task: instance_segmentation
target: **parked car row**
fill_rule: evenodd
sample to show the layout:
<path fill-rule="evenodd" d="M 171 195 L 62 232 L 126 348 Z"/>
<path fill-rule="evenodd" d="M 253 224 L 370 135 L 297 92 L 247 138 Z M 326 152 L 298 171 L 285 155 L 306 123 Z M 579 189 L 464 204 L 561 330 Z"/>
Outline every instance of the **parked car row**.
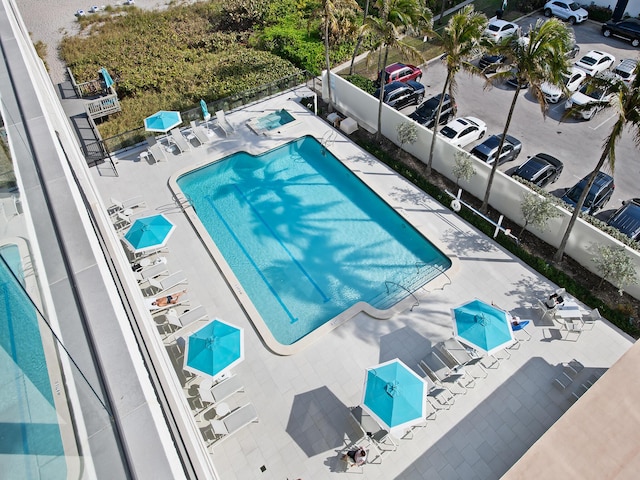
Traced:
<path fill-rule="evenodd" d="M 589 82 L 590 78 L 614 74 L 629 85 L 633 80 L 638 60 L 624 59 L 617 64 L 615 56 L 601 49 L 594 49 L 579 58 L 558 85 L 546 83 L 541 86 L 547 103 L 557 103 L 566 95 L 565 109 L 575 109 L 574 116 L 589 120 L 608 103 L 614 94 L 597 86 L 597 82 Z M 443 126 L 439 132 L 443 139 L 460 147 L 465 147 L 486 136 L 487 124 L 477 117 L 461 117 L 452 119 L 457 113 L 457 102 L 446 93 L 440 114 L 439 123 Z M 511 175 L 523 178 L 542 188 L 555 183 L 563 172 L 564 166 L 561 160 L 541 151 L 512 171 Z M 522 142 L 507 134 L 500 157 L 495 159 L 502 135 L 492 135 L 471 149 L 469 153 L 490 165 L 497 161 L 499 165 L 516 160 L 522 151 Z M 610 218 L 608 223 L 633 238 L 640 239 L 640 197 L 625 202 Z M 592 215 L 602 209 L 612 197 L 615 187 L 613 177 L 600 171 L 586 198 L 582 210 Z M 428 128 L 433 128 L 441 94 L 436 95 L 421 103 L 424 96 L 424 89 L 412 88 L 419 93 L 411 95 L 404 105 L 417 102 L 418 106 L 409 117 Z M 640 21 L 632 19 L 625 22 L 609 22 L 602 25 L 602 34 L 606 37 L 618 37 L 629 41 L 635 47 L 640 44 Z M 586 21 L 587 15 L 576 3 L 556 1 L 545 4 L 545 15 L 562 18 L 572 24 Z M 519 26 L 498 19 L 491 22 L 484 35 L 498 42 L 514 34 L 523 39 Z M 478 66 L 487 74 L 508 69 L 509 65 L 506 56 L 486 54 L 479 59 Z M 565 191 L 561 199 L 574 207 L 589 180 L 588 175 Z M 391 78 L 389 74 L 407 66 L 404 76 L 415 75 L 416 67 L 400 64 L 386 68 L 386 78 Z M 581 50 L 576 41 L 568 54 L 568 58 L 575 58 Z M 515 71 L 512 80 L 516 85 L 521 80 Z M 403 102 L 395 102 L 394 108 L 403 108 Z M 388 87 L 385 87 L 385 98 L 392 100 L 393 96 L 386 93 Z M 574 108 L 575 104 L 588 106 L 583 108 Z M 623 28 L 631 29 L 631 33 L 624 33 Z M 635 27 L 638 39 L 632 34 Z M 589 103 L 598 104 L 588 109 Z M 401 88 L 397 85 L 392 90 Z M 573 20 L 571 14 L 577 15 Z M 521 88 L 528 87 L 524 83 Z"/>

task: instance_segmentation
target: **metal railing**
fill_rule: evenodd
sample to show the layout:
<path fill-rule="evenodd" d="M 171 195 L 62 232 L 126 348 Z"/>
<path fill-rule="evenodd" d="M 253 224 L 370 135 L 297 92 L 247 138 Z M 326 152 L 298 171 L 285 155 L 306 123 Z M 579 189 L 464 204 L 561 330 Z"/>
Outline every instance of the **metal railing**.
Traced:
<path fill-rule="evenodd" d="M 317 79 L 309 72 L 304 70 L 269 83 L 208 103 L 207 108 L 211 113 L 220 110 L 229 111 L 253 103 L 281 92 L 298 86 L 303 85 L 312 90 L 317 90 L 315 83 Z M 103 140 L 104 150 L 110 152 L 129 149 L 133 148 L 144 140 L 148 134 L 143 126 Z M 183 123 L 188 125 L 190 121 L 203 118 L 200 106 L 181 112 Z"/>

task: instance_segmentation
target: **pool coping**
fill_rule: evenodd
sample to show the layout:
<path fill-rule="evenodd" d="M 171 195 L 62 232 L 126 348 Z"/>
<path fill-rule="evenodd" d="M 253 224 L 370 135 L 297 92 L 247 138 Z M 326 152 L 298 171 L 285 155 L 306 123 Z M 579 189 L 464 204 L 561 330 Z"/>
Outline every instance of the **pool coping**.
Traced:
<path fill-rule="evenodd" d="M 395 206 L 369 182 L 363 172 L 350 166 L 346 155 L 341 155 L 333 145 L 325 146 L 345 167 L 423 236 L 429 242 L 451 261 L 451 267 L 388 309 L 380 310 L 365 302 L 358 302 L 304 336 L 290 345 L 282 344 L 276 340 L 231 268 L 202 223 L 185 195 L 177 184 L 177 178 L 221 160 L 233 154 L 242 152 L 252 155 L 259 155 L 277 148 L 298 138 L 309 136 L 321 143 L 326 134 L 320 139 L 316 134 L 317 128 L 306 127 L 300 128 L 304 123 L 295 121 L 286 125 L 296 124 L 300 131 L 296 133 L 295 137 L 271 138 L 279 142 L 275 145 L 271 145 L 267 147 L 245 146 L 241 148 L 230 149 L 198 163 L 181 169 L 171 175 L 168 181 L 168 185 L 176 201 L 181 207 L 188 220 L 241 307 L 251 322 L 266 347 L 278 355 L 293 355 L 303 350 L 321 337 L 362 313 L 366 314 L 373 319 L 381 320 L 388 319 L 400 312 L 412 308 L 412 304 L 419 300 L 420 290 L 426 291 L 426 287 L 437 289 L 443 289 L 459 269 L 457 256 L 439 241 L 435 241 L 425 235 L 408 216 L 402 207 Z M 359 150 L 359 154 L 373 161 L 386 170 L 391 169 L 353 142 L 335 127 L 330 127 L 335 133 L 331 135 L 339 136 L 353 147 Z M 308 112 L 313 121 L 321 122 L 327 126 L 323 120 Z M 422 194 L 427 195 L 408 181 L 406 182 Z"/>
<path fill-rule="evenodd" d="M 65 464 L 67 468 L 66 478 L 80 478 L 83 471 L 77 428 L 77 416 L 73 415 L 70 406 L 71 398 L 75 396 L 69 389 L 74 387 L 69 385 L 65 378 L 63 362 L 52 331 L 53 325 L 47 326 L 38 311 L 43 312 L 43 302 L 40 292 L 40 288 L 35 269 L 33 265 L 35 260 L 30 247 L 30 242 L 25 238 L 15 236 L 0 238 L 0 247 L 8 245 L 16 245 L 20 255 L 20 263 L 23 270 L 26 293 L 37 309 L 34 313 L 36 315 L 47 373 L 53 401 L 53 405 L 59 430 Z M 33 455 L 37 457 L 58 457 L 51 455 L 25 454 L 29 456 Z M 37 461 L 39 468 L 50 462 Z M 26 258 L 32 266 L 29 270 L 25 263 Z"/>

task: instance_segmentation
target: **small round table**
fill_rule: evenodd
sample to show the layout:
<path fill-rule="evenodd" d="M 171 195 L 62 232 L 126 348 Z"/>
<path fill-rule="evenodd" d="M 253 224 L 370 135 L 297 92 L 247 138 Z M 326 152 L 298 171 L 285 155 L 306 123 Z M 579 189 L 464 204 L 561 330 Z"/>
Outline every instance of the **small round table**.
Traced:
<path fill-rule="evenodd" d="M 152 260 L 151 259 L 147 257 L 140 260 L 139 265 L 142 267 L 146 267 L 151 266 L 152 262 Z"/>

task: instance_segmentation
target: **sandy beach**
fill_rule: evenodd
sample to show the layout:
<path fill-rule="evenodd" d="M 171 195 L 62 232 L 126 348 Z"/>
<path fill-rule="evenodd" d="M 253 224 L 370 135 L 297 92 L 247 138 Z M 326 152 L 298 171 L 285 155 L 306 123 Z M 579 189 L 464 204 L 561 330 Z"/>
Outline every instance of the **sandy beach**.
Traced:
<path fill-rule="evenodd" d="M 92 5 L 105 6 L 110 5 L 114 6 L 123 4 L 124 0 L 107 3 L 90 3 L 86 0 L 16 0 L 21 15 L 34 42 L 41 41 L 47 45 L 47 62 L 49 69 L 49 73 L 54 84 L 60 83 L 66 80 L 65 65 L 58 56 L 58 49 L 61 39 L 66 35 L 76 35 L 79 31 L 79 27 L 75 13 L 79 10 L 84 10 L 87 15 L 93 15 L 88 12 Z M 166 8 L 170 0 L 135 0 L 135 8 L 154 9 Z"/>

